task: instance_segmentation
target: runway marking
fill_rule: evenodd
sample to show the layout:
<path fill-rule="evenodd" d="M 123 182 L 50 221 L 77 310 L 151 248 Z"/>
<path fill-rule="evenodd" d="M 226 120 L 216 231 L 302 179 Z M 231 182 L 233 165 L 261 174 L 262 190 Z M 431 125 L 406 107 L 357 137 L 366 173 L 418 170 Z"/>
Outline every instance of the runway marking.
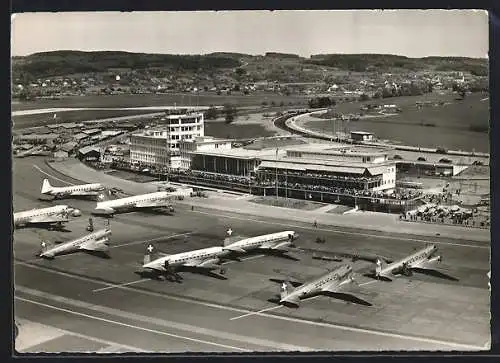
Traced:
<path fill-rule="evenodd" d="M 32 300 L 19 297 L 16 296 L 15 299 L 52 309 L 83 317 L 90 319 L 117 325 L 122 326 L 128 328 L 139 330 L 151 333 L 173 337 L 178 339 L 182 339 L 198 343 L 220 347 L 227 349 L 237 350 L 239 351 L 250 352 L 251 350 L 233 346 L 222 344 L 184 336 L 153 329 L 146 328 L 117 321 L 109 319 L 99 317 L 66 309 L 43 303 Z"/>
<path fill-rule="evenodd" d="M 82 334 L 67 330 L 44 324 L 34 322 L 35 324 L 49 326 L 49 328 L 59 332 L 64 335 L 69 335 L 74 336 L 92 341 L 98 342 L 98 343 L 107 345 L 109 346 L 101 349 L 105 350 L 110 348 L 110 346 L 117 347 L 114 349 L 127 349 L 128 351 L 147 352 L 144 350 L 139 348 L 110 341 L 94 337 L 88 335 Z M 31 321 L 24 319 L 14 319 L 21 324 L 29 324 Z M 30 349 L 28 348 L 23 350 Z"/>
<path fill-rule="evenodd" d="M 451 245 L 463 247 L 490 249 L 490 246 L 473 245 L 439 241 L 433 241 L 418 239 L 401 237 L 387 236 L 357 232 L 344 231 L 333 229 L 304 226 L 297 225 L 280 222 L 274 222 L 263 220 L 254 219 L 235 216 L 231 216 L 223 214 L 211 213 L 200 211 L 194 211 L 197 213 L 213 216 L 216 216 L 224 218 L 242 220 L 268 224 L 272 225 L 276 225 L 301 229 L 324 231 L 342 234 L 354 235 L 377 238 L 384 239 L 389 239 L 405 241 L 426 243 L 446 245 Z"/>
<path fill-rule="evenodd" d="M 317 326 L 372 335 L 388 337 L 404 340 L 416 341 L 451 346 L 459 349 L 472 349 L 477 350 L 482 348 L 481 346 L 471 345 L 435 339 L 381 331 L 373 329 L 352 327 L 333 323 L 325 323 L 277 315 L 269 314 L 264 312 L 259 315 L 263 317 L 299 323 L 307 325 Z M 172 296 L 160 293 L 156 293 L 151 291 L 139 290 L 126 286 L 121 289 L 134 293 L 158 297 L 160 298 L 193 304 L 217 309 L 242 313 L 252 313 L 247 309 L 230 307 L 214 303 L 205 302 L 186 297 Z M 19 264 L 27 267 L 44 271 L 79 280 L 108 286 L 112 286 L 113 284 L 108 283 L 81 276 L 72 275 L 68 273 L 53 270 L 39 266 L 26 264 L 21 262 Z"/>
<path fill-rule="evenodd" d="M 139 241 L 136 241 L 128 243 L 110 246 L 110 249 L 115 248 L 128 246 L 137 244 L 141 244 L 158 241 L 159 240 L 166 240 L 181 236 L 186 236 L 194 233 L 196 232 L 188 232 L 186 233 L 171 235 L 164 237 L 159 237 L 151 239 Z"/>
<path fill-rule="evenodd" d="M 238 319 L 253 315 L 260 315 L 261 313 L 277 309 L 282 307 L 282 305 L 278 305 L 270 307 L 269 307 L 256 312 L 252 312 L 248 313 L 238 316 L 228 319 L 232 321 Z"/>
<path fill-rule="evenodd" d="M 120 288 L 122 287 L 131 285 L 146 281 L 150 281 L 150 279 L 141 279 L 137 280 L 121 284 L 114 285 L 92 290 L 92 292 L 99 292 L 115 288 Z"/>
<path fill-rule="evenodd" d="M 166 328 L 180 330 L 193 334 L 197 334 L 207 336 L 211 338 L 216 338 L 239 342 L 246 345 L 250 344 L 263 347 L 269 347 L 275 349 L 298 351 L 310 351 L 314 349 L 308 347 L 293 345 L 274 341 L 267 339 L 260 339 L 255 337 L 226 332 L 184 323 L 165 320 L 159 317 L 154 317 L 142 315 L 101 305 L 96 305 L 91 303 L 55 295 L 40 291 L 20 286 L 18 291 L 59 303 L 92 311 L 98 313 L 149 324 Z"/>
<path fill-rule="evenodd" d="M 75 184 L 68 182 L 52 175 L 46 172 L 39 167 L 37 165 L 33 164 L 33 167 L 43 174 L 51 178 L 59 181 L 65 184 L 70 185 L 75 185 Z"/>
<path fill-rule="evenodd" d="M 370 281 L 358 284 L 358 286 L 363 286 L 371 284 L 377 282 L 376 280 L 372 280 L 374 281 Z"/>

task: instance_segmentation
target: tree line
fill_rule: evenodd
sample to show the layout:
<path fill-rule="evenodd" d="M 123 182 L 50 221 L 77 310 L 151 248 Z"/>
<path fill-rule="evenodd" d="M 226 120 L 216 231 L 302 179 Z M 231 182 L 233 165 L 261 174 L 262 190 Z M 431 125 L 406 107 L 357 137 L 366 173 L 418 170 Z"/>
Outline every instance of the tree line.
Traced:
<path fill-rule="evenodd" d="M 190 70 L 226 68 L 232 68 L 240 66 L 240 62 L 233 58 L 221 56 L 187 55 L 153 54 L 132 53 L 124 52 L 90 52 L 67 51 L 50 52 L 38 53 L 19 59 L 13 61 L 12 69 L 14 77 L 21 77 L 24 72 L 35 78 L 79 73 L 98 72 L 105 72 L 112 68 L 144 69 L 157 68 L 173 68 L 179 70 Z"/>

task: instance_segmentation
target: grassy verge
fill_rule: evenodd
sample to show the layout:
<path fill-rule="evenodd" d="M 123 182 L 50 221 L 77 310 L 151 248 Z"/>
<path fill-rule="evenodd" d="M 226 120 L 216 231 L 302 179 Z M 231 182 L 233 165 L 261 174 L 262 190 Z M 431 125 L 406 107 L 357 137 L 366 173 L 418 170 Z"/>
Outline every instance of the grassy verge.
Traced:
<path fill-rule="evenodd" d="M 281 197 L 277 199 L 274 197 L 260 197 L 249 200 L 254 203 L 272 206 L 290 208 L 294 209 L 307 210 L 307 211 L 314 210 L 324 205 L 324 204 L 316 202 L 304 201 L 305 200 L 286 199 Z"/>
<path fill-rule="evenodd" d="M 304 96 L 284 96 L 271 93 L 259 93 L 248 95 L 239 94 L 229 95 L 217 95 L 214 93 L 205 93 L 197 96 L 192 94 L 184 93 L 176 93 L 173 94 L 116 95 L 102 96 L 95 95 L 66 97 L 55 100 L 47 99 L 43 99 L 27 102 L 16 102 L 12 104 L 12 111 L 43 108 L 64 107 L 136 107 L 159 106 L 165 106 L 177 104 L 178 107 L 197 106 L 222 105 L 225 103 L 231 103 L 240 106 L 261 106 L 264 101 L 269 105 L 273 103 L 280 106 L 281 102 L 288 106 L 306 105 L 308 97 Z"/>
<path fill-rule="evenodd" d="M 13 116 L 14 128 L 15 129 L 45 125 L 50 124 L 70 122 L 76 122 L 100 119 L 147 114 L 153 114 L 151 113 L 161 112 L 161 110 L 85 110 L 81 110 L 77 111 L 73 111 L 57 112 L 58 119 L 53 119 L 53 113 L 37 114 L 31 115 Z"/>

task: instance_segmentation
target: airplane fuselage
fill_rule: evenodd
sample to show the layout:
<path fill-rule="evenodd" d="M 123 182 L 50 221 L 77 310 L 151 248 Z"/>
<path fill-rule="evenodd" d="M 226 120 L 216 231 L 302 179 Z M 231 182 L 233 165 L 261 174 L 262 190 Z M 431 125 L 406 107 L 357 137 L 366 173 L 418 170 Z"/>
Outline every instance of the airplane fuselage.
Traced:
<path fill-rule="evenodd" d="M 54 223 L 65 222 L 69 220 L 68 215 L 74 211 L 73 209 L 64 205 L 60 205 L 56 206 L 14 213 L 14 224 L 17 228 L 17 226 L 26 225 L 32 223 L 45 223 L 50 224 Z"/>
<path fill-rule="evenodd" d="M 296 237 L 295 231 L 284 231 L 265 235 L 247 238 L 230 244 L 224 247 L 229 250 L 232 249 L 236 251 L 240 250 L 243 251 L 250 251 L 259 248 L 267 247 L 272 249 L 275 246 L 277 246 L 284 242 L 289 241 L 291 245 L 291 243 Z"/>
<path fill-rule="evenodd" d="M 41 257 L 52 257 L 58 255 L 58 254 L 75 252 L 79 250 L 81 245 L 87 242 L 92 241 L 102 241 L 103 243 L 109 241 L 109 236 L 111 235 L 111 231 L 108 229 L 104 230 L 101 230 L 62 244 L 56 246 L 48 249 L 40 254 Z"/>
<path fill-rule="evenodd" d="M 329 286 L 329 289 L 335 290 L 335 288 L 340 286 L 345 283 L 348 282 L 352 273 L 352 267 L 348 266 L 342 266 L 314 280 L 304 284 L 298 287 L 286 296 L 287 299 L 293 298 L 304 299 L 318 294 L 322 292 L 322 290 L 325 286 Z M 282 301 L 286 301 L 283 298 Z"/>
<path fill-rule="evenodd" d="M 147 268 L 159 270 L 165 270 L 165 263 L 167 262 L 169 266 L 176 267 L 182 266 L 189 265 L 193 266 L 197 261 L 201 263 L 205 261 L 214 260 L 218 260 L 218 258 L 229 253 L 230 252 L 224 251 L 222 247 L 212 247 L 203 249 L 185 252 L 177 254 L 161 257 L 143 265 L 143 268 Z"/>
<path fill-rule="evenodd" d="M 413 268 L 418 267 L 424 262 L 430 259 L 437 251 L 437 247 L 433 245 L 420 250 L 416 252 L 411 255 L 391 263 L 381 269 L 379 273 L 380 275 L 389 274 L 396 270 L 403 268 L 405 266 L 410 269 Z"/>
<path fill-rule="evenodd" d="M 56 196 L 84 195 L 89 194 L 96 195 L 100 191 L 104 190 L 104 187 L 100 184 L 86 184 L 84 185 L 75 186 L 69 187 L 54 187 L 49 191 L 41 194 L 46 194 Z"/>
<path fill-rule="evenodd" d="M 107 212 L 121 211 L 133 209 L 137 208 L 141 208 L 142 203 L 146 208 L 148 204 L 153 205 L 158 202 L 167 201 L 170 196 L 167 192 L 157 192 L 153 193 L 140 195 L 122 198 L 114 200 L 106 201 L 97 203 L 96 210 L 109 211 Z"/>

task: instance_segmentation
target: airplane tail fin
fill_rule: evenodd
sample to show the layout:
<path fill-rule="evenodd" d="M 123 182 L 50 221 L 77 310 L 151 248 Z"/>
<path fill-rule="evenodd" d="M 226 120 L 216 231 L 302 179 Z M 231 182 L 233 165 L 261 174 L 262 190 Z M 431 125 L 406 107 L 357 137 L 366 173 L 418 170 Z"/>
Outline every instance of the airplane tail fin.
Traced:
<path fill-rule="evenodd" d="M 41 192 L 41 194 L 44 194 L 50 192 L 52 190 L 52 186 L 51 186 L 49 181 L 48 179 L 44 179 L 43 182 Z"/>
<path fill-rule="evenodd" d="M 152 261 L 156 258 L 157 254 L 156 249 L 152 244 L 148 244 L 144 255 L 143 262 L 144 265 L 151 262 Z"/>
<path fill-rule="evenodd" d="M 375 271 L 377 275 L 381 273 L 381 272 L 387 265 L 386 261 L 382 258 L 381 257 L 377 257 L 376 262 L 376 267 Z"/>
<path fill-rule="evenodd" d="M 41 253 L 45 252 L 49 248 L 49 244 L 45 241 L 42 240 L 40 243 L 40 247 L 41 247 L 40 249 Z"/>
<path fill-rule="evenodd" d="M 97 197 L 97 201 L 98 203 L 101 202 L 112 200 L 110 191 L 107 191 L 105 190 L 98 193 Z"/>
<path fill-rule="evenodd" d="M 281 286 L 280 289 L 280 297 L 282 300 L 286 298 L 294 289 L 293 285 L 288 281 L 284 281 Z"/>

